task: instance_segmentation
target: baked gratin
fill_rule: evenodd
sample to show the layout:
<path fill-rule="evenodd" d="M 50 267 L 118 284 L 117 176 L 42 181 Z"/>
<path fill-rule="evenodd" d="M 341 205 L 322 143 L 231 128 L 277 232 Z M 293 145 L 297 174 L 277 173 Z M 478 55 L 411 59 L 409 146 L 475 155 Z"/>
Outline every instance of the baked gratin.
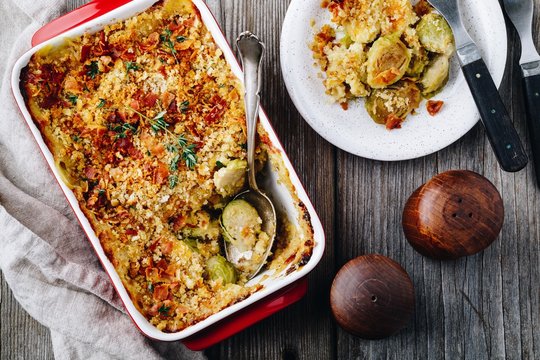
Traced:
<path fill-rule="evenodd" d="M 340 104 L 346 111 L 349 101 L 365 97 L 365 106 L 368 113 L 375 122 L 386 125 L 388 129 L 399 128 L 408 114 L 413 113 L 423 98 L 430 99 L 442 89 L 448 80 L 450 67 L 450 58 L 454 51 L 454 38 L 450 27 L 442 16 L 435 12 L 425 0 L 421 0 L 413 7 L 410 0 L 323 0 L 322 6 L 328 9 L 332 16 L 330 24 L 325 24 L 318 30 L 310 47 L 317 65 L 323 72 L 325 90 L 332 100 Z M 427 104 L 428 111 L 432 116 L 441 109 L 442 102 L 429 100 Z"/>
<path fill-rule="evenodd" d="M 43 47 L 34 55 L 21 74 L 21 88 L 28 108 L 54 158 L 59 174 L 74 194 L 137 308 L 158 329 L 168 332 L 180 331 L 249 296 L 263 287 L 260 283 L 248 286 L 245 272 L 232 266 L 223 256 L 224 235 L 219 222 L 224 208 L 234 196 L 246 188 L 246 130 L 242 87 L 191 2 L 170 0 L 157 3 L 139 15 L 105 27 L 102 31 L 67 40 L 59 47 Z M 273 147 L 263 127 L 258 126 L 259 142 L 257 153 L 260 177 L 270 170 L 276 173 L 280 184 L 288 189 L 298 212 L 297 220 L 278 213 L 278 226 L 275 247 L 267 266 L 275 275 L 292 272 L 307 263 L 313 251 L 313 233 L 307 211 L 297 196 L 279 151 Z M 250 210 L 246 207 L 229 211 L 225 221 L 234 229 L 236 214 Z"/>

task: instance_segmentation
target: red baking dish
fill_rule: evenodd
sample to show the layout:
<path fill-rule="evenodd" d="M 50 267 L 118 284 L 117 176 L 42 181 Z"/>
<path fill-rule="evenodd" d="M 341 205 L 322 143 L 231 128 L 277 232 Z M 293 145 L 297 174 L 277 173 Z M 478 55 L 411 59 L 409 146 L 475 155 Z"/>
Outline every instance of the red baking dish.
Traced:
<path fill-rule="evenodd" d="M 325 237 L 320 221 L 306 193 L 284 151 L 264 111 L 260 111 L 260 121 L 265 128 L 273 145 L 280 153 L 289 173 L 290 179 L 296 190 L 296 194 L 305 206 L 310 217 L 313 229 L 315 245 L 312 257 L 305 266 L 289 274 L 280 275 L 269 281 L 263 280 L 264 288 L 246 299 L 223 310 L 196 324 L 176 333 L 163 333 L 152 325 L 137 311 L 112 265 L 104 253 L 100 243 L 88 221 L 82 213 L 72 192 L 62 181 L 54 166 L 54 161 L 27 109 L 19 87 L 19 79 L 21 71 L 29 61 L 31 56 L 43 46 L 58 44 L 66 37 L 72 37 L 100 30 L 104 25 L 128 18 L 144 10 L 154 4 L 155 0 L 95 0 L 51 22 L 37 31 L 32 39 L 33 48 L 20 58 L 13 69 L 12 78 L 12 89 L 22 113 L 43 154 L 94 248 L 103 266 L 120 296 L 131 318 L 142 333 L 151 338 L 164 341 L 182 340 L 190 349 L 199 350 L 206 348 L 242 330 L 301 299 L 307 291 L 307 275 L 321 259 L 324 249 Z M 202 0 L 192 0 L 200 13 L 202 20 L 210 31 L 236 76 L 242 80 L 241 70 L 228 43 L 207 6 Z M 282 199 L 284 208 L 288 211 L 294 211 L 287 204 L 287 197 L 277 185 L 274 196 Z"/>

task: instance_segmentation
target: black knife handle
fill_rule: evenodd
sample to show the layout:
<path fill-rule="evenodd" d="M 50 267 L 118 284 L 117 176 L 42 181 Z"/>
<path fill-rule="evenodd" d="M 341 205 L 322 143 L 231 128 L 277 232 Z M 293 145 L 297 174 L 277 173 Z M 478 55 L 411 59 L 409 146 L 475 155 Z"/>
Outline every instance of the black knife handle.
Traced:
<path fill-rule="evenodd" d="M 510 172 L 515 172 L 524 168 L 528 162 L 528 158 L 524 150 L 519 137 L 514 127 L 486 65 L 481 58 L 462 67 L 463 72 L 468 83 L 482 120 L 489 140 L 500 165 L 503 170 Z"/>
<path fill-rule="evenodd" d="M 525 95 L 530 143 L 532 150 L 536 175 L 537 184 L 540 186 L 540 75 L 533 75 L 535 76 L 524 77 L 523 80 Z"/>

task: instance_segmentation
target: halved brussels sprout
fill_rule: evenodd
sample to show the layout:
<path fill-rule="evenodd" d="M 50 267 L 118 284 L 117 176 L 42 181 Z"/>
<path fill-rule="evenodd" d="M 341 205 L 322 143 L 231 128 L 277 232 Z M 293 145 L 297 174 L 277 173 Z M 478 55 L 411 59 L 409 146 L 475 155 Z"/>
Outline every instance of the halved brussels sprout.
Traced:
<path fill-rule="evenodd" d="M 214 183 L 219 194 L 225 197 L 234 195 L 240 191 L 244 187 L 247 170 L 247 162 L 244 160 L 237 159 L 231 161 L 224 167 L 218 170 L 214 175 Z"/>
<path fill-rule="evenodd" d="M 426 66 L 429 62 L 429 59 L 425 50 L 421 48 L 411 50 L 411 60 L 408 68 L 405 75 L 411 78 L 416 79 L 420 77 Z"/>
<path fill-rule="evenodd" d="M 449 75 L 449 68 L 450 66 L 448 57 L 444 55 L 438 55 L 432 60 L 430 62 L 424 72 L 419 82 L 422 89 L 422 93 L 426 98 L 430 98 L 443 88 L 446 83 L 447 83 Z"/>
<path fill-rule="evenodd" d="M 395 83 L 402 78 L 409 66 L 411 58 L 410 51 L 400 39 L 399 34 L 395 33 L 390 35 L 384 36 L 375 41 L 372 46 L 367 55 L 367 82 L 373 89 L 382 88 Z"/>
<path fill-rule="evenodd" d="M 237 279 L 237 273 L 235 267 L 221 255 L 216 255 L 207 260 L 206 269 L 211 280 L 216 280 L 221 279 L 223 284 L 236 283 Z"/>
<path fill-rule="evenodd" d="M 259 236 L 262 232 L 261 227 L 262 221 L 255 207 L 245 200 L 238 199 L 230 202 L 224 209 L 221 218 L 221 224 L 223 231 L 225 240 L 231 243 L 242 252 L 245 251 L 252 250 L 258 240 Z"/>
<path fill-rule="evenodd" d="M 420 91 L 414 82 L 410 81 L 403 81 L 384 89 L 375 89 L 372 93 L 366 100 L 365 106 L 367 111 L 373 120 L 380 124 L 385 124 L 390 114 L 402 119 L 406 117 L 410 112 L 418 107 L 421 100 L 421 96 Z"/>
<path fill-rule="evenodd" d="M 450 56 L 454 50 L 454 39 L 452 31 L 450 27 L 442 15 L 434 13 L 430 13 L 423 16 L 416 27 L 417 32 L 421 43 L 428 51 L 443 54 Z"/>

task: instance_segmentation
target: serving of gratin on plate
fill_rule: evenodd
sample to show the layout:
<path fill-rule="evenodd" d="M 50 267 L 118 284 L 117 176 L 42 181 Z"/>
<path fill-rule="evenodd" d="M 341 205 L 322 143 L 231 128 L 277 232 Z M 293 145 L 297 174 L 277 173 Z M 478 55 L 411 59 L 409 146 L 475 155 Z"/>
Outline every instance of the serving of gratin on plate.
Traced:
<path fill-rule="evenodd" d="M 280 58 L 284 82 L 292 101 L 302 116 L 316 132 L 334 145 L 352 154 L 374 160 L 393 161 L 407 160 L 431 154 L 451 144 L 467 133 L 479 120 L 479 112 L 458 63 L 452 31 L 445 19 L 424 0 L 291 0 L 284 22 L 281 35 Z M 459 10 L 466 29 L 478 45 L 497 86 L 501 82 L 506 62 L 506 29 L 503 15 L 497 0 L 479 1 L 459 1 Z"/>
<path fill-rule="evenodd" d="M 448 80 L 450 68 L 450 57 L 454 51 L 454 41 L 452 31 L 444 18 L 439 14 L 424 0 L 420 1 L 413 7 L 409 0 L 350 1 L 324 0 L 321 5 L 332 13 L 332 25 L 326 24 L 320 29 L 310 47 L 319 67 L 324 71 L 324 83 L 327 93 L 346 110 L 349 102 L 357 98 L 366 98 L 365 105 L 367 112 L 376 123 L 384 124 L 388 130 L 400 128 L 407 115 L 414 112 L 420 104 L 422 96 L 429 99 L 441 91 Z M 438 113 L 443 105 L 442 101 L 428 100 L 427 105 L 430 115 Z"/>
<path fill-rule="evenodd" d="M 236 268 L 223 257 L 223 242 L 228 239 L 220 225 L 221 219 L 235 229 L 235 236 L 253 237 L 253 249 L 264 246 L 264 234 L 256 233 L 258 219 L 255 214 L 245 223 L 242 214 L 253 212 L 249 204 L 242 204 L 243 208 L 227 209 L 238 204 L 229 200 L 246 188 L 246 130 L 242 85 L 224 53 L 201 18 L 200 7 L 188 0 L 165 0 L 121 21 L 111 21 L 96 31 L 63 38 L 62 42 L 42 46 L 20 65 L 20 90 L 29 114 L 52 156 L 53 170 L 73 194 L 137 310 L 153 325 L 164 332 L 179 332 L 261 291 L 274 280 L 300 272 L 311 260 L 314 248 L 318 248 L 315 263 L 321 258 L 323 245 L 315 239 L 322 231 L 311 206 L 266 119 L 258 126 L 259 144 L 257 149 L 258 177 L 277 206 L 278 222 L 276 242 L 263 274 L 248 282 L 247 269 Z M 274 286 L 274 290 L 293 281 L 288 280 Z"/>

